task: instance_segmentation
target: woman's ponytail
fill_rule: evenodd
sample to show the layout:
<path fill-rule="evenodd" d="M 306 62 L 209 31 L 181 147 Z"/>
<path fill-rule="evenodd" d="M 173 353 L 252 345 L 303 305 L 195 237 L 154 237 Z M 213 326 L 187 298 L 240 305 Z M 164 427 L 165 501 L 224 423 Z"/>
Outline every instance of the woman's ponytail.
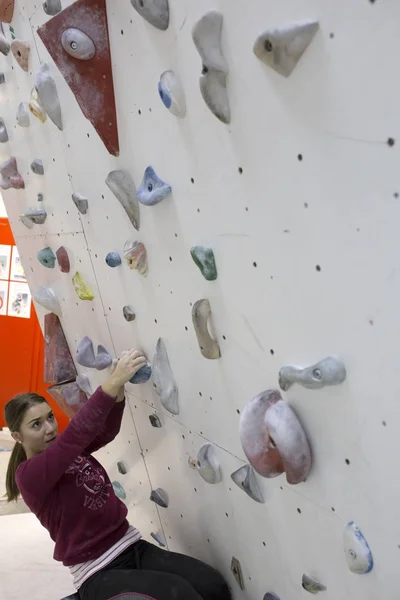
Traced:
<path fill-rule="evenodd" d="M 15 477 L 18 467 L 21 463 L 27 459 L 25 451 L 21 443 L 16 443 L 13 449 L 10 457 L 8 466 L 6 474 L 6 494 L 8 502 L 17 501 L 19 494 L 19 489 Z"/>

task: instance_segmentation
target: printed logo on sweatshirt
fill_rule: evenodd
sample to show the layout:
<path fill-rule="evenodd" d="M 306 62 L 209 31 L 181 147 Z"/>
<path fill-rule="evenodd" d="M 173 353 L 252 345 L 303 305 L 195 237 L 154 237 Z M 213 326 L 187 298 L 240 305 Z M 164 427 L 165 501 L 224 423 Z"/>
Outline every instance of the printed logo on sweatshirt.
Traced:
<path fill-rule="evenodd" d="M 84 488 L 85 492 L 83 506 L 90 510 L 98 510 L 104 506 L 110 496 L 111 484 L 106 483 L 102 468 L 92 464 L 89 458 L 78 456 L 67 470 L 66 474 L 75 475 L 75 483 L 78 488 Z"/>

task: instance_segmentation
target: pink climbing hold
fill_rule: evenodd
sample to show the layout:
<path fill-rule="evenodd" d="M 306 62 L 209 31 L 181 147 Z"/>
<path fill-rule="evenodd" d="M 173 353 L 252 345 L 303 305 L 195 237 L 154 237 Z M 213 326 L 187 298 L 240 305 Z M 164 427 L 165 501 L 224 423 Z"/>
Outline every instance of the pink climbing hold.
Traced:
<path fill-rule="evenodd" d="M 60 321 L 58 317 L 53 313 L 45 314 L 44 323 L 45 353 L 44 362 L 44 381 L 47 383 L 62 383 L 76 378 L 77 373 Z"/>
<path fill-rule="evenodd" d="M 65 273 L 69 273 L 70 271 L 70 263 L 68 254 L 64 246 L 61 246 L 56 252 L 57 261 L 60 268 L 61 272 Z"/>
<path fill-rule="evenodd" d="M 11 188 L 18 189 L 25 188 L 25 184 L 22 175 L 18 172 L 17 163 L 15 157 L 11 157 L 11 158 L 4 162 L 0 166 L 0 173 L 1 177 L 0 182 L 0 189 L 7 190 Z"/>

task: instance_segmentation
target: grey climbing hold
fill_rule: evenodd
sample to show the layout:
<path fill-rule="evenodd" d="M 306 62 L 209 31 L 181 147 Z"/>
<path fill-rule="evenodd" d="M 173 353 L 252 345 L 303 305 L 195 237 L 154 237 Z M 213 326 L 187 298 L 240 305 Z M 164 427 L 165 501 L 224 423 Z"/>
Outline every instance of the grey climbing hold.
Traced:
<path fill-rule="evenodd" d="M 248 495 L 252 499 L 259 503 L 265 503 L 263 495 L 259 487 L 254 471 L 250 465 L 246 464 L 231 474 L 231 478 L 234 483 Z"/>
<path fill-rule="evenodd" d="M 155 533 L 151 532 L 151 537 L 162 547 L 166 547 L 166 544 L 165 539 L 161 532 L 159 532 Z"/>
<path fill-rule="evenodd" d="M 152 374 L 152 369 L 150 364 L 148 363 L 148 364 L 143 366 L 129 381 L 133 384 L 142 384 L 148 382 Z"/>
<path fill-rule="evenodd" d="M 319 389 L 327 386 L 338 385 L 344 382 L 346 378 L 346 370 L 344 364 L 336 357 L 330 356 L 306 368 L 297 367 L 292 365 L 286 365 L 281 368 L 279 374 L 279 384 L 282 390 L 287 391 L 295 382 L 309 389 Z"/>
<path fill-rule="evenodd" d="M 4 84 L 5 82 L 5 76 L 4 72 L 0 72 L 0 84 Z"/>
<path fill-rule="evenodd" d="M 73 193 L 72 195 L 72 199 L 76 206 L 78 210 L 81 214 L 86 214 L 88 209 L 88 200 L 86 197 L 79 193 Z"/>
<path fill-rule="evenodd" d="M 0 33 L 0 51 L 3 55 L 7 56 L 9 54 L 10 50 L 10 45 L 7 39 L 3 33 Z"/>
<path fill-rule="evenodd" d="M 317 580 L 312 578 L 305 574 L 304 574 L 302 578 L 302 585 L 303 589 L 304 589 L 310 593 L 315 594 L 316 594 L 321 591 L 326 591 L 327 588 Z"/>
<path fill-rule="evenodd" d="M 51 268 L 51 269 L 55 267 L 56 257 L 50 247 L 46 247 L 37 253 L 37 257 L 39 261 L 43 266 L 47 268 Z"/>
<path fill-rule="evenodd" d="M 154 502 L 159 506 L 166 508 L 167 508 L 169 503 L 167 493 L 161 488 L 157 488 L 156 490 L 152 490 L 150 497 L 150 500 Z"/>
<path fill-rule="evenodd" d="M 172 189 L 170 185 L 166 183 L 158 177 L 153 168 L 150 166 L 146 168 L 144 176 L 140 186 L 137 191 L 137 199 L 143 204 L 149 206 L 153 206 L 159 203 L 171 193 Z"/>
<path fill-rule="evenodd" d="M 117 461 L 117 466 L 119 473 L 124 475 L 127 474 L 127 468 L 124 462 L 123 461 L 119 461 L 118 463 Z"/>
<path fill-rule="evenodd" d="M 222 479 L 222 475 L 220 465 L 216 455 L 216 449 L 210 442 L 201 447 L 197 455 L 197 469 L 200 475 L 207 483 L 212 484 L 219 483 Z"/>
<path fill-rule="evenodd" d="M 23 215 L 20 215 L 19 220 L 23 225 L 29 229 L 31 229 L 33 228 L 33 224 L 31 220 L 27 218 Z"/>
<path fill-rule="evenodd" d="M 56 84 L 50 73 L 50 69 L 47 63 L 43 63 L 40 67 L 36 75 L 35 85 L 40 102 L 49 117 L 56 126 L 61 130 L 63 129 L 61 110 Z"/>
<path fill-rule="evenodd" d="M 114 170 L 109 173 L 106 180 L 106 184 L 121 204 L 126 212 L 134 228 L 139 231 L 140 227 L 140 210 L 134 182 L 129 172 L 122 170 Z"/>
<path fill-rule="evenodd" d="M 230 124 L 230 111 L 229 100 L 227 90 L 227 78 L 229 71 L 227 63 L 222 53 L 221 46 L 221 35 L 223 20 L 222 14 L 214 10 L 205 14 L 194 26 L 192 32 L 193 40 L 200 55 L 202 60 L 203 69 L 200 79 L 200 89 L 204 100 L 206 104 L 216 117 L 226 124 Z"/>
<path fill-rule="evenodd" d="M 30 125 L 30 121 L 29 112 L 26 106 L 26 103 L 22 102 L 18 106 L 16 118 L 17 120 L 17 124 L 22 127 L 27 127 Z"/>
<path fill-rule="evenodd" d="M 171 369 L 165 344 L 161 337 L 159 339 L 156 348 L 156 352 L 153 359 L 153 379 L 156 392 L 159 395 L 161 404 L 166 410 L 175 415 L 179 414 L 178 393 L 178 389 Z"/>
<path fill-rule="evenodd" d="M 177 77 L 173 71 L 169 70 L 164 72 L 160 77 L 158 85 L 158 89 L 160 97 L 165 107 L 173 114 L 178 117 L 183 118 L 186 113 L 186 103 L 184 91 Z"/>
<path fill-rule="evenodd" d="M 48 15 L 53 16 L 59 13 L 62 9 L 61 0 L 45 0 L 47 1 L 43 2 L 43 6 L 44 12 Z"/>
<path fill-rule="evenodd" d="M 48 311 L 52 312 L 61 318 L 61 307 L 56 295 L 52 287 L 50 286 L 40 286 L 37 290 L 33 297 L 35 301 Z"/>
<path fill-rule="evenodd" d="M 373 567 L 373 559 L 370 547 L 366 539 L 356 524 L 352 521 L 345 528 L 343 536 L 344 549 L 347 562 L 350 571 L 356 574 L 366 574 L 372 571 Z"/>
<path fill-rule="evenodd" d="M 37 200 L 38 202 L 42 202 L 44 199 L 44 198 L 42 193 L 38 193 L 37 196 Z"/>
<path fill-rule="evenodd" d="M 114 268 L 120 265 L 121 265 L 121 258 L 118 252 L 111 252 L 109 253 L 108 253 L 105 259 L 106 262 L 108 266 Z"/>
<path fill-rule="evenodd" d="M 96 368 L 95 361 L 95 357 L 93 345 L 92 341 L 89 337 L 85 336 L 78 345 L 76 357 L 77 362 L 82 366 L 90 368 Z"/>
<path fill-rule="evenodd" d="M 44 170 L 43 163 L 41 159 L 34 159 L 31 164 L 30 167 L 33 173 L 39 175 L 44 175 Z"/>
<path fill-rule="evenodd" d="M 132 306 L 128 305 L 127 305 L 123 307 L 123 315 L 126 321 L 130 322 L 134 320 L 135 320 L 136 316 L 135 312 Z"/>
<path fill-rule="evenodd" d="M 110 366 L 112 363 L 112 358 L 111 356 L 104 346 L 100 345 L 98 345 L 97 349 L 97 353 L 95 357 L 95 368 L 98 370 L 103 370 Z"/>
<path fill-rule="evenodd" d="M 256 41 L 253 48 L 254 54 L 267 65 L 283 76 L 288 77 L 295 68 L 303 54 L 313 39 L 319 27 L 319 23 L 314 21 L 295 25 L 285 28 L 268 30 L 259 36 Z"/>
<path fill-rule="evenodd" d="M 9 139 L 7 129 L 3 118 L 0 118 L 0 143 L 6 143 Z"/>
<path fill-rule="evenodd" d="M 152 427 L 156 428 L 160 428 L 163 426 L 159 417 L 156 413 L 152 413 L 154 414 L 149 415 L 149 419 L 152 426 Z"/>
<path fill-rule="evenodd" d="M 43 209 L 37 208 L 30 208 L 22 215 L 21 216 L 21 222 L 22 220 L 22 216 L 24 219 L 28 219 L 34 224 L 39 225 L 43 224 L 46 220 L 47 216 L 47 212 Z"/>
<path fill-rule="evenodd" d="M 115 481 L 111 483 L 115 494 L 119 499 L 124 500 L 126 499 L 126 493 L 123 487 L 118 481 Z"/>
<path fill-rule="evenodd" d="M 276 595 L 272 593 L 266 593 L 264 596 L 263 600 L 280 600 L 280 598 Z"/>
<path fill-rule="evenodd" d="M 64 49 L 73 58 L 85 61 L 92 59 L 96 52 L 96 48 L 92 39 L 85 33 L 79 29 L 73 28 L 69 28 L 63 31 L 61 38 L 61 42 Z"/>
<path fill-rule="evenodd" d="M 76 377 L 76 382 L 79 388 L 89 397 L 92 395 L 92 390 L 91 386 L 90 381 L 87 375 L 83 374 L 81 374 Z"/>
<path fill-rule="evenodd" d="M 221 356 L 219 344 L 211 336 L 208 329 L 208 325 L 211 315 L 211 308 L 208 299 L 201 299 L 194 304 L 192 310 L 192 319 L 200 350 L 203 356 L 208 359 L 217 359 Z"/>
<path fill-rule="evenodd" d="M 169 4 L 168 0 L 131 0 L 131 3 L 134 9 L 148 22 L 156 28 L 165 31 L 169 25 Z"/>
<path fill-rule="evenodd" d="M 217 279 L 217 273 L 214 254 L 212 249 L 201 246 L 195 246 L 191 248 L 190 252 L 193 260 L 198 267 L 205 279 L 209 281 L 213 281 Z"/>
<path fill-rule="evenodd" d="M 231 570 L 237 582 L 242 590 L 246 589 L 245 588 L 243 575 L 241 566 L 240 562 L 237 558 L 233 557 L 232 556 L 231 565 Z"/>

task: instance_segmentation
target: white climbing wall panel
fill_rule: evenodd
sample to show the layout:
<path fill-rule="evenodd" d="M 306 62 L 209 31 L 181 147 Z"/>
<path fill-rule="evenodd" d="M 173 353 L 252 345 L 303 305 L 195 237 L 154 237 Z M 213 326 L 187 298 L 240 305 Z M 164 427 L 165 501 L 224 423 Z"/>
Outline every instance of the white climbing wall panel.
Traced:
<path fill-rule="evenodd" d="M 248 0 L 244 2 L 171 0 L 171 27 L 162 33 L 143 20 L 126 0 L 108 0 L 108 17 L 120 141 L 120 157 L 110 157 L 35 32 L 48 19 L 39 0 L 17 0 L 12 25 L 17 37 L 32 43 L 29 74 L 22 71 L 10 54 L 0 60 L 6 83 L 0 86 L 0 113 L 8 128 L 10 142 L 0 146 L 0 159 L 15 155 L 27 189 L 4 191 L 4 199 L 32 292 L 40 285 L 54 283 L 63 308 L 62 323 L 72 354 L 85 334 L 117 354 L 133 344 L 152 357 L 158 337 L 164 338 L 180 394 L 180 415 L 173 417 L 162 409 L 151 383 L 128 387 L 128 404 L 120 436 L 100 455 L 112 478 L 120 481 L 126 488 L 130 519 L 147 536 L 163 528 L 169 549 L 190 553 L 217 566 L 228 579 L 236 599 L 261 600 L 267 591 L 285 600 L 308 598 L 300 583 L 304 572 L 326 585 L 325 600 L 399 600 L 398 572 L 400 559 L 399 476 L 400 387 L 398 369 L 400 271 L 398 222 L 400 218 L 399 182 L 400 90 L 396 75 L 398 70 L 400 5 L 394 1 Z M 264 506 L 254 503 L 230 481 L 230 474 L 245 462 L 238 435 L 239 414 L 248 400 L 264 389 L 275 387 L 282 363 L 309 365 L 333 353 L 343 358 L 349 375 L 343 385 L 313 392 L 294 385 L 284 396 L 297 412 L 312 444 L 313 466 L 308 482 L 290 487 L 284 478 L 258 479 L 266 499 Z M 224 14 L 222 49 L 229 65 L 228 89 L 232 116 L 231 125 L 223 125 L 206 107 L 198 89 L 202 63 L 191 37 L 192 26 L 207 10 L 215 8 Z M 286 80 L 258 60 L 251 49 L 262 30 L 317 19 L 321 28 L 292 75 Z M 155 207 L 141 207 L 142 228 L 138 234 L 104 181 L 110 169 L 127 168 L 138 187 L 148 164 L 173 187 L 173 195 Z M 36 69 L 43 60 L 50 64 L 62 105 L 64 131 L 31 117 L 31 128 L 18 128 L 14 115 L 20 102 L 29 100 Z M 375 564 L 371 574 L 359 576 L 347 570 L 341 534 L 349 520 L 355 520 L 371 545 Z M 201 356 L 191 321 L 191 304 L 201 298 L 209 298 L 222 358 L 211 362 Z M 147 280 L 125 265 L 111 270 L 103 260 L 109 251 L 120 251 L 128 238 L 141 240 L 148 249 L 149 273 Z M 186 93 L 187 115 L 182 121 L 167 112 L 157 93 L 158 78 L 167 68 L 177 72 Z M 215 486 L 206 484 L 187 462 L 208 439 L 216 445 L 224 480 Z M 219 279 L 208 283 L 191 260 L 189 248 L 196 243 L 214 248 Z M 36 258 L 37 250 L 48 245 L 55 251 L 64 244 L 72 262 L 70 275 L 41 267 Z M 19 214 L 36 203 L 38 191 L 44 194 L 47 222 L 28 231 L 18 220 Z M 95 295 L 93 303 L 77 299 L 70 278 L 78 269 Z M 148 500 L 151 487 L 168 491 L 169 509 L 159 508 Z M 230 572 L 232 554 L 241 561 L 246 589 L 242 592 Z M 80 216 L 70 198 L 73 191 L 89 197 L 89 213 Z M 43 159 L 45 176 L 34 176 L 28 168 L 34 157 Z M 134 305 L 137 319 L 128 324 L 121 315 L 124 304 Z M 161 414 L 162 429 L 151 428 L 148 418 L 155 408 Z M 93 387 L 102 382 L 104 374 L 89 372 Z M 128 475 L 118 474 L 117 460 L 127 463 Z"/>

